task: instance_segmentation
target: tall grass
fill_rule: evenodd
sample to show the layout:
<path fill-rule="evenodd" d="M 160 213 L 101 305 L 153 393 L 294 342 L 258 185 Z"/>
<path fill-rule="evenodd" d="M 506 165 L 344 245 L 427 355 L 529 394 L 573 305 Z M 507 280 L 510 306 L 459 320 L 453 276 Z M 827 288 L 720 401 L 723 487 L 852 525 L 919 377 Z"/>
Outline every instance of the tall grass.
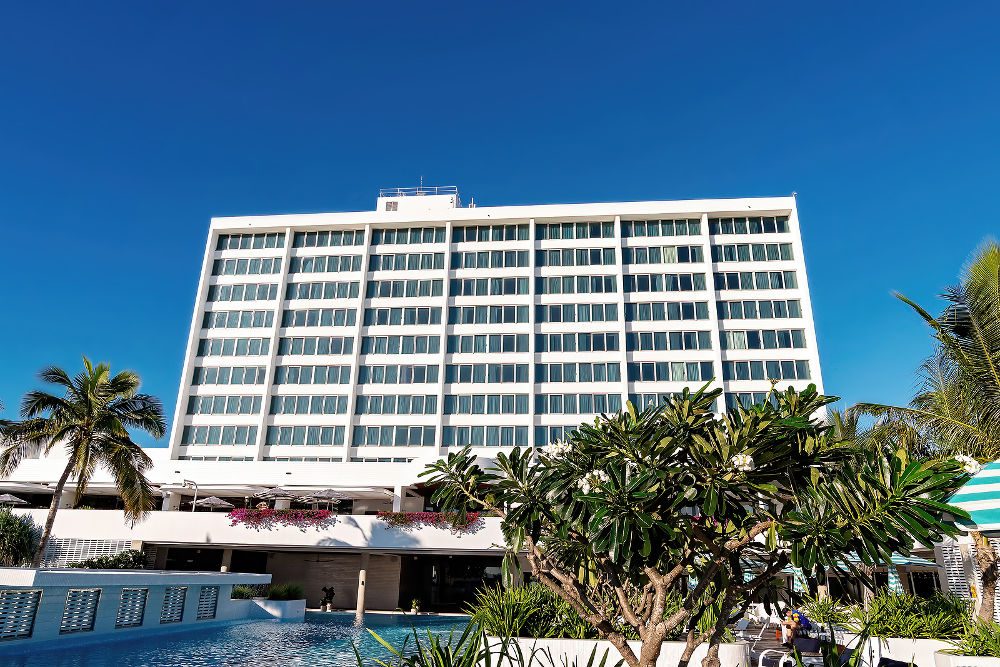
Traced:
<path fill-rule="evenodd" d="M 851 609 L 848 627 L 856 632 L 865 627 L 872 636 L 909 638 L 958 639 L 963 635 L 971 618 L 971 612 L 967 602 L 957 597 L 938 593 L 928 598 L 888 592 L 883 589 L 871 599 L 867 609 L 857 606 Z"/>

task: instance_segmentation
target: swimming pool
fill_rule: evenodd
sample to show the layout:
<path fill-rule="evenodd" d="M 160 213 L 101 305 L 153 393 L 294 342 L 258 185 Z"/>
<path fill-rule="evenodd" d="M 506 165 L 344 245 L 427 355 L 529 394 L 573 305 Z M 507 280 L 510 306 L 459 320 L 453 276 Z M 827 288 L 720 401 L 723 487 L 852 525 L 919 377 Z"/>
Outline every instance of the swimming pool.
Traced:
<path fill-rule="evenodd" d="M 427 628 L 436 633 L 447 633 L 456 627 L 456 637 L 469 621 L 463 616 L 412 616 L 400 614 L 365 614 L 363 627 L 356 626 L 354 613 L 307 613 L 305 624 L 266 621 L 157 635 L 146 635 L 140 638 L 103 643 L 96 637 L 94 643 L 62 649 L 58 647 L 24 656 L 4 656 L 1 663 L 14 667 L 197 667 L 273 665 L 296 667 L 356 667 L 357 662 L 351 646 L 353 640 L 367 665 L 374 665 L 372 658 L 386 659 L 390 655 L 365 629 L 370 628 L 394 646 L 399 646 L 411 631 L 411 623 L 425 637 Z"/>

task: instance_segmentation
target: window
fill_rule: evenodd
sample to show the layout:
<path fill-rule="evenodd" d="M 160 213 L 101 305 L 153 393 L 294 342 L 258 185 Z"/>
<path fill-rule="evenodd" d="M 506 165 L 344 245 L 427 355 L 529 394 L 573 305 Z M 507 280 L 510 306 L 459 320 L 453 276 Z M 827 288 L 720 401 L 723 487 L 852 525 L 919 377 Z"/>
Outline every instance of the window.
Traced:
<path fill-rule="evenodd" d="M 475 296 L 498 295 L 521 295 L 528 294 L 528 277 L 508 277 L 503 278 L 455 279 L 451 279 L 449 291 L 451 296 Z"/>
<path fill-rule="evenodd" d="M 447 343 L 447 350 L 448 354 L 488 353 L 493 354 L 511 352 L 529 352 L 529 341 L 528 334 L 478 334 L 476 335 L 449 335 Z"/>
<path fill-rule="evenodd" d="M 293 241 L 293 247 L 331 247 L 364 245 L 364 230 L 332 230 L 330 231 L 296 232 Z"/>
<path fill-rule="evenodd" d="M 351 367 L 347 364 L 337 366 L 277 366 L 275 373 L 274 384 L 349 384 Z"/>
<path fill-rule="evenodd" d="M 768 244 L 747 244 L 715 245 L 711 246 L 712 262 L 793 260 L 792 245 L 789 243 L 770 243 Z"/>
<path fill-rule="evenodd" d="M 628 364 L 628 381 L 635 382 L 667 381 L 674 382 L 704 382 L 713 379 L 715 375 L 712 362 L 708 361 L 695 362 L 633 362 Z"/>
<path fill-rule="evenodd" d="M 357 384 L 413 384 L 434 383 L 438 382 L 439 374 L 439 365 L 363 365 L 358 368 Z"/>
<path fill-rule="evenodd" d="M 201 395 L 188 397 L 187 415 L 251 415 L 260 413 L 262 396 L 258 395 Z"/>
<path fill-rule="evenodd" d="M 529 381 L 527 364 L 448 364 L 445 368 L 445 383 L 520 383 Z"/>
<path fill-rule="evenodd" d="M 638 236 L 642 237 L 649 236 L 653 237 L 660 236 L 666 237 L 675 236 L 701 235 L 701 219 L 680 219 L 678 220 L 648 220 L 622 221 L 622 237 L 625 238 Z"/>
<path fill-rule="evenodd" d="M 221 234 L 218 238 L 216 246 L 216 250 L 239 249 L 284 248 L 285 234 L 281 232 L 272 232 L 270 233 L 244 234 Z"/>
<path fill-rule="evenodd" d="M 247 301 L 270 300 L 277 298 L 277 284 L 248 284 L 220 285 L 209 285 L 207 302 L 222 301 Z"/>
<path fill-rule="evenodd" d="M 429 227 L 423 228 L 416 227 L 412 228 L 372 229 L 371 245 L 397 245 L 431 243 L 442 243 L 446 242 L 444 227 Z"/>
<path fill-rule="evenodd" d="M 787 216 L 779 216 L 775 217 L 709 218 L 709 233 L 713 235 L 724 234 L 751 234 L 774 233 L 788 233 L 790 230 Z"/>
<path fill-rule="evenodd" d="M 448 415 L 457 414 L 490 414 L 494 415 L 507 414 L 528 414 L 529 402 L 528 394 L 445 394 L 444 399 L 444 414 Z"/>
<path fill-rule="evenodd" d="M 355 426 L 353 432 L 352 446 L 431 446 L 435 445 L 436 426 Z"/>
<path fill-rule="evenodd" d="M 778 349 L 801 348 L 806 346 L 805 341 L 804 330 L 798 329 L 788 330 L 758 330 L 736 331 L 720 331 L 720 342 L 722 349 Z"/>
<path fill-rule="evenodd" d="M 257 426 L 214 426 L 183 426 L 181 444 L 186 445 L 256 445 L 257 431 Z"/>
<path fill-rule="evenodd" d="M 477 324 L 528 323 L 528 305 L 496 305 L 494 306 L 476 306 L 448 307 L 448 324 Z"/>
<path fill-rule="evenodd" d="M 521 240 L 529 240 L 529 231 L 527 223 L 522 225 L 485 225 L 457 226 L 453 227 L 453 243 L 468 242 L 491 242 Z"/>
<path fill-rule="evenodd" d="M 802 360 L 795 361 L 777 360 L 767 361 L 723 361 L 723 379 L 728 381 L 733 380 L 810 380 L 810 374 L 808 361 Z"/>
<path fill-rule="evenodd" d="M 212 339 L 200 339 L 197 354 L 200 356 L 248 356 L 269 355 L 270 338 L 210 338 Z"/>
<path fill-rule="evenodd" d="M 355 415 L 376 414 L 421 415 L 425 414 L 432 415 L 437 413 L 437 395 L 358 395 L 357 400 Z"/>
<path fill-rule="evenodd" d="M 296 256 L 291 258 L 289 273 L 316 273 L 361 271 L 361 255 L 338 255 L 336 256 Z"/>
<path fill-rule="evenodd" d="M 562 248 L 564 249 L 536 250 L 536 265 L 540 267 L 612 265 L 616 264 L 615 248 Z"/>
<path fill-rule="evenodd" d="M 349 337 L 321 336 L 319 337 L 283 337 L 279 339 L 278 354 L 285 355 L 289 354 L 298 355 L 331 355 L 352 354 L 354 350 L 354 339 Z"/>
<path fill-rule="evenodd" d="M 451 254 L 451 269 L 472 268 L 516 268 L 529 266 L 529 250 L 494 250 L 492 251 L 466 252 L 456 251 Z"/>
<path fill-rule="evenodd" d="M 411 325 L 440 324 L 441 318 L 441 307 L 397 307 L 395 308 L 365 308 L 363 324 L 367 326 L 382 325 Z"/>
<path fill-rule="evenodd" d="M 271 258 L 214 259 L 212 276 L 227 275 L 265 275 L 281 273 L 282 258 L 278 257 Z"/>
<path fill-rule="evenodd" d="M 274 415 L 287 414 L 303 415 L 308 414 L 346 414 L 348 397 L 344 395 L 284 395 L 272 397 L 271 402 L 270 414 Z"/>
<path fill-rule="evenodd" d="M 355 281 L 348 282 L 316 282 L 288 283 L 286 290 L 286 299 L 335 299 L 356 298 L 359 293 L 359 282 Z"/>
<path fill-rule="evenodd" d="M 555 239 L 614 238 L 615 234 L 613 220 L 603 222 L 576 222 L 536 223 L 536 236 L 537 240 Z"/>
<path fill-rule="evenodd" d="M 233 366 L 231 367 L 197 367 L 194 369 L 192 385 L 253 385 L 264 384 L 266 366 Z"/>
<path fill-rule="evenodd" d="M 602 321 L 618 321 L 618 315 L 617 304 L 610 303 L 606 304 L 562 304 L 540 305 L 536 306 L 536 321 L 540 323 L 551 322 L 579 322 Z"/>
<path fill-rule="evenodd" d="M 595 275 L 581 275 L 577 276 L 560 276 L 536 277 L 536 293 L 541 294 L 605 293 L 617 292 L 617 283 L 616 276 L 610 275 L 605 276 Z"/>
<path fill-rule="evenodd" d="M 705 320 L 709 319 L 707 302 L 654 302 L 650 303 L 625 303 L 625 321 L 663 321 L 686 320 Z"/>
<path fill-rule="evenodd" d="M 744 392 L 732 393 L 726 392 L 725 398 L 727 409 L 734 410 L 741 404 L 744 408 L 749 408 L 754 405 L 762 405 L 769 401 L 773 404 L 776 404 L 776 399 L 773 395 L 769 398 L 768 392 Z"/>
<path fill-rule="evenodd" d="M 700 273 L 694 274 L 627 274 L 623 276 L 624 292 L 629 293 L 641 292 L 680 291 L 706 290 L 706 283 L 705 274 Z"/>
<path fill-rule="evenodd" d="M 398 201 L 385 201 L 385 211 L 398 211 Z"/>
<path fill-rule="evenodd" d="M 266 445 L 336 446 L 344 445 L 344 426 L 268 426 L 266 433 Z"/>
<path fill-rule="evenodd" d="M 621 381 L 620 366 L 617 362 L 603 363 L 575 362 L 577 363 L 539 363 L 535 365 L 535 382 L 617 382 Z"/>
<path fill-rule="evenodd" d="M 732 319 L 771 319 L 802 318 L 800 300 L 749 300 L 747 301 L 718 301 L 719 320 Z"/>
<path fill-rule="evenodd" d="M 366 336 L 362 338 L 361 354 L 437 354 L 440 350 L 440 338 L 436 336 Z"/>
<path fill-rule="evenodd" d="M 203 319 L 203 328 L 254 328 L 269 327 L 273 325 L 274 311 L 252 310 L 242 311 L 210 311 L 205 313 Z"/>
<path fill-rule="evenodd" d="M 622 250 L 624 264 L 694 263 L 704 262 L 703 246 L 655 246 L 653 247 L 627 247 Z"/>
<path fill-rule="evenodd" d="M 659 332 L 631 332 L 626 334 L 626 350 L 631 351 L 656 351 L 679 350 L 712 350 L 711 339 L 711 333 L 707 331 L 661 331 Z"/>
<path fill-rule="evenodd" d="M 439 279 L 427 280 L 385 280 L 381 281 L 375 280 L 369 281 L 366 285 L 366 298 L 387 297 L 397 298 L 412 297 L 425 297 L 442 296 L 443 290 L 443 280 Z"/>
<path fill-rule="evenodd" d="M 558 333 L 536 334 L 536 352 L 618 351 L 619 349 L 618 333 L 609 332 L 607 333 Z"/>
<path fill-rule="evenodd" d="M 715 290 L 741 290 L 764 289 L 793 289 L 797 287 L 796 271 L 772 271 L 770 272 L 740 272 L 714 273 Z"/>
<path fill-rule="evenodd" d="M 314 326 L 354 326 L 356 322 L 356 311 L 353 307 L 349 309 L 311 309 L 287 310 L 283 311 L 282 327 Z"/>
<path fill-rule="evenodd" d="M 630 393 L 628 399 L 637 409 L 642 410 L 652 407 L 658 406 L 664 402 L 664 398 L 671 395 L 678 397 L 681 393 L 661 392 L 655 393 Z M 712 412 L 716 410 L 716 401 L 713 400 L 711 407 Z"/>
<path fill-rule="evenodd" d="M 442 436 L 442 447 L 459 447 L 470 446 L 474 447 L 513 446 L 526 447 L 528 443 L 528 427 L 524 426 L 444 426 Z"/>
<path fill-rule="evenodd" d="M 369 271 L 390 270 L 396 271 L 403 270 L 432 270 L 444 268 L 444 253 L 409 253 L 387 254 L 372 254 L 369 259 Z"/>
<path fill-rule="evenodd" d="M 574 433 L 578 430 L 579 425 L 573 425 L 569 426 L 539 426 L 535 427 L 535 447 L 542 447 L 547 445 L 556 440 L 568 439 L 572 438 Z"/>
<path fill-rule="evenodd" d="M 596 414 L 613 413 L 621 410 L 621 394 L 535 394 L 535 414 L 584 414 L 589 415 Z"/>

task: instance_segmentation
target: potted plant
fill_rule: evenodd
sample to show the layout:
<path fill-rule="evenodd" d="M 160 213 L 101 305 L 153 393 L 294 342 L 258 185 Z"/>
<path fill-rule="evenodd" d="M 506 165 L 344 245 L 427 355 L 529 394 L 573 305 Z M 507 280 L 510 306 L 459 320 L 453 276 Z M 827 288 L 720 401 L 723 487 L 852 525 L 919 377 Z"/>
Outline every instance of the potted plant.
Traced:
<path fill-rule="evenodd" d="M 332 611 L 333 607 L 333 601 L 335 594 L 335 590 L 332 585 L 328 587 L 322 587 L 323 597 L 321 601 L 321 611 L 326 612 Z"/>
<path fill-rule="evenodd" d="M 420 610 L 420 606 L 421 602 L 419 598 L 414 598 L 411 603 L 411 608 L 410 613 L 414 615 L 418 614 Z"/>

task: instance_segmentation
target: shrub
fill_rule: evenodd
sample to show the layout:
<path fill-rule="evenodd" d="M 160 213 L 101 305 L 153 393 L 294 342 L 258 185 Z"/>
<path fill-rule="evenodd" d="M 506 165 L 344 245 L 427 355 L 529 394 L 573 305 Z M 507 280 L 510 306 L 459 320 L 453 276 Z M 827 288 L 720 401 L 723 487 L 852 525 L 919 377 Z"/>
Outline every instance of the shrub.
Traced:
<path fill-rule="evenodd" d="M 114 555 L 109 555 L 92 558 L 82 561 L 69 564 L 70 568 L 101 569 L 146 569 L 146 557 L 141 551 L 135 550 L 127 550 Z"/>
<path fill-rule="evenodd" d="M 19 567 L 30 563 L 40 538 L 41 530 L 28 515 L 14 514 L 9 507 L 1 507 L 0 512 L 0 567 Z"/>
<path fill-rule="evenodd" d="M 238 584 L 232 587 L 231 599 L 252 599 L 255 595 L 254 586 Z"/>
<path fill-rule="evenodd" d="M 970 618 L 970 610 L 966 602 L 954 596 L 937 593 L 928 599 L 911 595 L 891 593 L 883 589 L 872 598 L 867 609 L 855 607 L 851 610 L 849 626 L 852 631 L 859 632 L 866 627 L 870 636 L 911 638 L 958 639 L 963 635 Z"/>
<path fill-rule="evenodd" d="M 949 652 L 961 655 L 1000 658 L 1000 623 L 987 620 L 981 620 L 968 623 L 965 628 L 965 634 L 957 641 L 952 642 L 957 648 Z"/>
<path fill-rule="evenodd" d="M 279 601 L 304 599 L 304 592 L 301 584 L 297 583 L 288 583 L 284 584 L 272 585 L 266 599 Z"/>

